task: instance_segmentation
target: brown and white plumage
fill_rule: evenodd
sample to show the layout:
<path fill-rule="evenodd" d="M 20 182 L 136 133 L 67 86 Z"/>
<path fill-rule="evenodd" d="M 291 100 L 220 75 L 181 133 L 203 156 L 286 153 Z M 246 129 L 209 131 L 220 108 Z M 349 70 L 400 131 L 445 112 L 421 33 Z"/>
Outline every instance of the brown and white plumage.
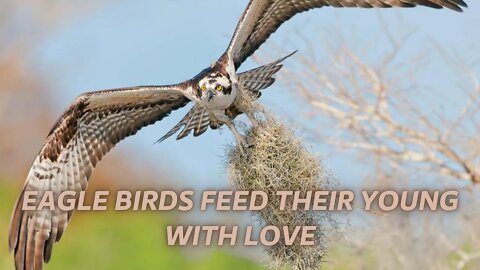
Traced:
<path fill-rule="evenodd" d="M 413 7 L 420 5 L 435 8 L 440 8 L 445 7 L 457 11 L 462 11 L 462 7 L 467 7 L 467 4 L 462 0 L 251 0 L 243 14 L 239 22 L 227 51 L 228 55 L 236 69 L 261 46 L 283 23 L 299 13 L 307 11 L 316 8 L 329 6 L 338 7 L 386 8 L 393 7 Z"/>
<path fill-rule="evenodd" d="M 24 191 L 39 191 L 39 198 L 46 191 L 53 191 L 56 199 L 62 191 L 81 191 L 87 189 L 87 182 L 95 166 L 114 145 L 124 138 L 134 134 L 143 127 L 152 124 L 166 116 L 172 111 L 184 106 L 190 101 L 183 94 L 180 86 L 145 86 L 88 93 L 81 96 L 67 109 L 52 129 L 46 140 L 45 144 L 36 158 L 27 177 L 26 183 L 15 208 L 10 227 L 9 246 L 15 253 L 15 262 L 17 269 L 41 269 L 43 261 L 49 262 L 54 242 L 59 241 L 72 214 L 58 210 L 51 211 L 46 208 L 41 211 L 21 211 Z"/>
<path fill-rule="evenodd" d="M 293 55 L 296 51 L 273 62 L 263 66 L 238 74 L 238 81 L 242 88 L 252 92 L 252 94 L 258 98 L 261 94 L 260 91 L 272 85 L 276 81 L 273 77 L 282 67 L 282 62 L 289 57 Z M 211 124 L 212 120 L 206 108 L 195 104 L 190 111 L 168 132 L 156 142 L 161 142 L 163 141 L 177 132 L 182 129 L 176 139 L 179 140 L 184 138 L 190 134 L 193 129 L 194 135 L 196 137 L 201 135 L 207 130 L 209 126 L 213 128 L 218 128 Z"/>
<path fill-rule="evenodd" d="M 177 132 L 181 129 L 183 130 L 177 135 L 177 140 L 184 138 L 194 129 L 194 136 L 198 136 L 204 133 L 207 129 L 209 125 L 210 121 L 208 112 L 205 108 L 198 105 L 194 105 L 190 111 L 182 118 L 180 122 L 176 124 L 173 128 L 162 137 L 156 142 L 161 142 L 163 141 Z"/>
<path fill-rule="evenodd" d="M 260 94 L 259 91 L 264 89 L 272 85 L 275 81 L 273 75 L 279 71 L 283 66 L 281 63 L 286 59 L 296 53 L 298 51 L 295 51 L 273 62 L 263 66 L 238 74 L 238 79 L 243 88 L 247 89 L 252 92 Z"/>
<path fill-rule="evenodd" d="M 273 84 L 275 80 L 272 76 L 282 67 L 281 62 L 289 55 L 270 64 L 242 73 L 236 73 L 241 64 L 257 50 L 283 23 L 297 14 L 311 9 L 325 6 L 342 7 L 410 7 L 421 5 L 436 8 L 446 7 L 458 11 L 467 5 L 461 0 L 251 0 L 239 22 L 227 50 L 215 64 L 207 68 L 192 79 L 177 85 L 167 86 L 146 86 L 93 92 L 82 95 L 65 111 L 49 134 L 43 147 L 32 165 L 25 184 L 14 209 L 10 226 L 9 242 L 10 250 L 14 251 L 16 269 L 42 269 L 43 261 L 48 262 L 51 257 L 53 244 L 60 239 L 73 212 L 64 212 L 59 210 L 23 211 L 22 207 L 25 191 L 38 191 L 40 196 L 47 191 L 53 191 L 56 199 L 61 192 L 68 191 L 78 192 L 86 189 L 88 180 L 95 166 L 110 149 L 121 140 L 136 133 L 140 128 L 154 123 L 169 115 L 172 111 L 184 106 L 192 100 L 196 103 L 181 121 L 160 140 L 163 140 L 179 131 L 178 139 L 185 138 L 193 129 L 195 137 L 203 134 L 210 126 L 215 128 L 225 123 L 233 132 L 238 142 L 242 139 L 231 120 L 242 112 L 235 108 L 234 101 L 239 90 L 248 90 L 260 96 L 259 91 Z"/>

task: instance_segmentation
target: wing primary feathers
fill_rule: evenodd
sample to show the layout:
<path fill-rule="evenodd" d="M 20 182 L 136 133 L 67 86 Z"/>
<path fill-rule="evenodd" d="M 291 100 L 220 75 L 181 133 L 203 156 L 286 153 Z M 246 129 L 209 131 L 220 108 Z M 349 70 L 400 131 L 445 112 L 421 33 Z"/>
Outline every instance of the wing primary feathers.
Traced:
<path fill-rule="evenodd" d="M 26 250 L 27 245 L 28 227 L 29 219 L 27 215 L 28 214 L 23 214 L 20 227 L 18 244 L 16 248 L 15 249 L 15 263 L 16 269 L 24 269 L 25 264 Z"/>
<path fill-rule="evenodd" d="M 18 198 L 15 204 L 15 208 L 12 214 L 10 226 L 9 231 L 10 232 L 9 239 L 9 251 L 12 252 L 18 245 L 17 246 L 21 233 L 20 234 L 21 224 L 23 220 L 24 213 L 21 208 L 22 203 L 25 189 L 25 186 L 24 186 L 19 197 Z"/>
<path fill-rule="evenodd" d="M 182 130 L 177 137 L 177 140 L 180 140 L 186 137 L 194 129 L 194 136 L 196 137 L 201 135 L 207 130 L 210 123 L 210 117 L 206 108 L 201 107 L 195 104 L 190 110 L 175 126 L 155 143 L 158 143 L 163 141 L 177 132 L 181 129 Z"/>
<path fill-rule="evenodd" d="M 200 112 L 199 118 L 195 126 L 194 131 L 194 136 L 196 137 L 202 135 L 207 129 L 210 122 L 210 118 L 208 113 L 206 109 L 204 107 L 201 113 Z"/>
<path fill-rule="evenodd" d="M 26 269 L 33 269 L 33 260 L 35 244 L 35 236 L 36 232 L 35 230 L 35 226 L 34 226 L 37 220 L 37 218 L 35 214 L 34 214 L 32 219 L 29 219 L 28 226 L 28 230 L 26 246 L 25 259 L 25 265 Z"/>
<path fill-rule="evenodd" d="M 220 59 L 228 59 L 233 62 L 235 69 L 239 68 L 243 62 L 265 43 L 268 39 L 282 24 L 298 14 L 309 10 L 326 6 L 339 7 L 385 8 L 394 7 L 413 7 L 421 5 L 433 8 L 440 8 L 444 7 L 461 12 L 463 7 L 468 7 L 464 0 L 272 0 L 268 1 L 264 0 L 250 0 L 248 5 L 238 23 L 229 45 L 225 53 Z"/>
<path fill-rule="evenodd" d="M 198 114 L 200 111 L 200 110 L 199 106 L 193 106 L 195 107 L 191 109 L 193 110 L 194 108 L 194 112 L 188 120 L 183 129 L 179 134 L 177 137 L 177 140 L 180 140 L 187 136 L 195 125 L 196 121 L 196 118 L 198 118 Z"/>
<path fill-rule="evenodd" d="M 195 105 L 175 126 L 163 136 L 158 140 L 154 143 L 159 143 L 163 141 L 168 138 L 174 134 L 184 126 L 188 123 L 188 121 L 192 118 L 196 111 L 197 110 L 196 105 Z"/>
<path fill-rule="evenodd" d="M 57 208 L 53 210 L 46 208 L 33 211 L 23 211 L 22 206 L 26 191 L 38 191 L 37 202 L 48 191 L 53 192 L 54 200 L 58 199 L 59 194 L 65 191 L 74 191 L 78 197 L 79 192 L 87 188 L 89 178 L 94 167 L 115 144 L 126 137 L 134 134 L 143 127 L 152 124 L 170 114 L 170 112 L 186 105 L 190 100 L 183 95 L 184 88 L 174 88 L 166 86 L 148 86 L 100 91 L 85 94 L 79 97 L 64 113 L 56 123 L 47 137 L 46 141 L 39 154 L 35 159 L 29 172 L 24 186 L 16 202 L 10 223 L 9 234 L 9 249 L 14 252 L 16 270 L 39 270 L 43 268 L 43 263 L 50 261 L 54 243 L 60 240 L 74 211 L 63 211 Z"/>
<path fill-rule="evenodd" d="M 276 81 L 272 76 L 278 72 L 282 67 L 282 62 L 297 52 L 295 51 L 271 63 L 239 74 L 238 79 L 243 88 L 260 95 L 259 91 L 264 89 L 272 85 Z"/>

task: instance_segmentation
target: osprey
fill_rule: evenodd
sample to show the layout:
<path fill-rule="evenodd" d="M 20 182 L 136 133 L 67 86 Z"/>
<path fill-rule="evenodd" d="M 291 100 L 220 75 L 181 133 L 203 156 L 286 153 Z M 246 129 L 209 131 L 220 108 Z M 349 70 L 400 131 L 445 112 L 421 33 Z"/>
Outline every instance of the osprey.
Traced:
<path fill-rule="evenodd" d="M 248 145 L 242 135 L 236 130 L 233 119 L 242 112 L 235 106 L 235 102 L 241 91 L 249 91 L 258 97 L 259 91 L 271 85 L 274 81 L 273 75 L 282 67 L 281 63 L 287 56 L 272 63 L 243 73 L 237 73 L 238 68 L 249 57 L 285 22 L 297 14 L 312 9 L 326 6 L 341 7 L 385 8 L 390 7 L 413 7 L 420 5 L 435 8 L 445 7 L 458 11 L 467 6 L 462 0 L 250 0 L 237 26 L 227 50 L 216 62 L 193 78 L 179 84 L 164 86 L 142 86 L 91 92 L 80 95 L 62 115 L 47 136 L 45 144 L 35 159 L 27 177 L 24 187 L 16 203 L 11 220 L 9 235 L 9 249 L 14 252 L 16 269 L 42 269 L 43 263 L 50 260 L 54 243 L 60 240 L 74 211 L 65 212 L 58 209 L 52 210 L 23 211 L 22 207 L 25 191 L 38 191 L 39 197 L 47 191 L 53 191 L 55 198 L 65 191 L 79 192 L 87 188 L 87 182 L 95 166 L 114 145 L 126 137 L 133 135 L 143 127 L 159 121 L 175 110 L 193 102 L 193 107 L 181 121 L 160 140 L 162 140 L 181 130 L 177 139 L 185 138 L 193 129 L 194 136 L 199 136 L 210 127 L 214 129 L 224 124 L 232 131 L 240 147 Z M 253 115 L 247 115 L 252 121 L 255 126 Z"/>

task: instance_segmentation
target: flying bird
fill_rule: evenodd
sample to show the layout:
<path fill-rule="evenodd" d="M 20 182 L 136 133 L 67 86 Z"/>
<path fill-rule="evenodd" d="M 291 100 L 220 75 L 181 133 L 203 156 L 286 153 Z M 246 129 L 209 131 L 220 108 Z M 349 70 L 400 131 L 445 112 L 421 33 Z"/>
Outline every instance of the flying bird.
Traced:
<path fill-rule="evenodd" d="M 242 63 L 254 53 L 283 23 L 297 14 L 311 9 L 330 6 L 335 7 L 351 7 L 374 8 L 427 6 L 433 8 L 445 7 L 457 11 L 468 5 L 461 0 L 250 0 L 240 19 L 227 49 L 216 62 L 191 79 L 178 84 L 162 86 L 142 86 L 91 92 L 80 95 L 56 122 L 47 137 L 27 176 L 26 182 L 14 208 L 9 231 L 9 249 L 14 252 L 16 269 L 37 270 L 42 268 L 44 263 L 50 260 L 54 243 L 60 240 L 74 211 L 65 212 L 58 209 L 53 210 L 23 211 L 22 207 L 25 191 L 38 191 L 40 195 L 47 191 L 53 191 L 55 198 L 65 191 L 79 192 L 86 189 L 88 180 L 95 166 L 110 149 L 123 139 L 134 134 L 143 127 L 159 121 L 175 110 L 193 102 L 193 107 L 178 124 L 160 140 L 163 140 L 179 131 L 177 139 L 182 139 L 193 131 L 194 137 L 203 134 L 209 127 L 213 129 L 225 125 L 232 131 L 239 146 L 244 147 L 249 145 L 235 127 L 233 119 L 243 112 L 234 105 L 241 91 L 248 91 L 259 97 L 261 91 L 275 82 L 273 75 L 279 71 L 282 66 L 282 62 L 287 56 L 264 66 L 242 73 L 236 73 Z M 255 124 L 252 115 L 247 114 L 248 118 Z"/>

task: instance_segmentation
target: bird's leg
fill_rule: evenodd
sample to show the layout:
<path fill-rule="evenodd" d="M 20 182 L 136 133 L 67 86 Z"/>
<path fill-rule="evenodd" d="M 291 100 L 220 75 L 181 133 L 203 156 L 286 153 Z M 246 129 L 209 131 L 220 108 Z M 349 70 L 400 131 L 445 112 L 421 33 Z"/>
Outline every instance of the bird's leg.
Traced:
<path fill-rule="evenodd" d="M 255 117 L 252 108 L 238 108 L 237 106 L 237 109 L 240 113 L 243 112 L 245 113 L 252 124 L 254 128 L 254 129 L 258 130 L 260 128 L 260 124 L 259 123 Z M 250 97 L 251 93 L 248 93 L 249 91 L 243 88 L 244 87 L 240 84 L 237 85 L 241 93 L 240 98 L 243 98 L 250 99 L 254 97 Z M 252 99 L 251 102 L 254 102 Z"/>
<path fill-rule="evenodd" d="M 262 133 L 264 130 L 260 123 L 255 117 L 253 113 L 254 112 L 245 112 L 245 113 L 252 124 L 253 125 L 253 129 L 258 133 Z"/>
<path fill-rule="evenodd" d="M 246 114 L 251 123 L 252 123 L 254 128 L 259 128 L 260 126 L 259 122 L 257 120 L 252 112 L 248 112 L 244 113 Z"/>
<path fill-rule="evenodd" d="M 215 111 L 210 114 L 212 118 L 212 116 L 220 122 L 224 124 L 230 129 L 234 136 L 237 144 L 239 147 L 242 154 L 244 154 L 244 147 L 250 147 L 250 145 L 247 141 L 247 138 L 240 133 L 235 126 L 235 125 L 231 118 L 226 114 L 224 110 L 219 110 L 221 111 Z"/>
<path fill-rule="evenodd" d="M 232 121 L 229 119 L 225 121 L 224 122 L 232 132 L 233 133 L 237 143 L 242 153 L 243 155 L 244 153 L 244 147 L 249 147 L 249 145 L 247 142 L 246 138 L 242 135 L 239 132 Z"/>

